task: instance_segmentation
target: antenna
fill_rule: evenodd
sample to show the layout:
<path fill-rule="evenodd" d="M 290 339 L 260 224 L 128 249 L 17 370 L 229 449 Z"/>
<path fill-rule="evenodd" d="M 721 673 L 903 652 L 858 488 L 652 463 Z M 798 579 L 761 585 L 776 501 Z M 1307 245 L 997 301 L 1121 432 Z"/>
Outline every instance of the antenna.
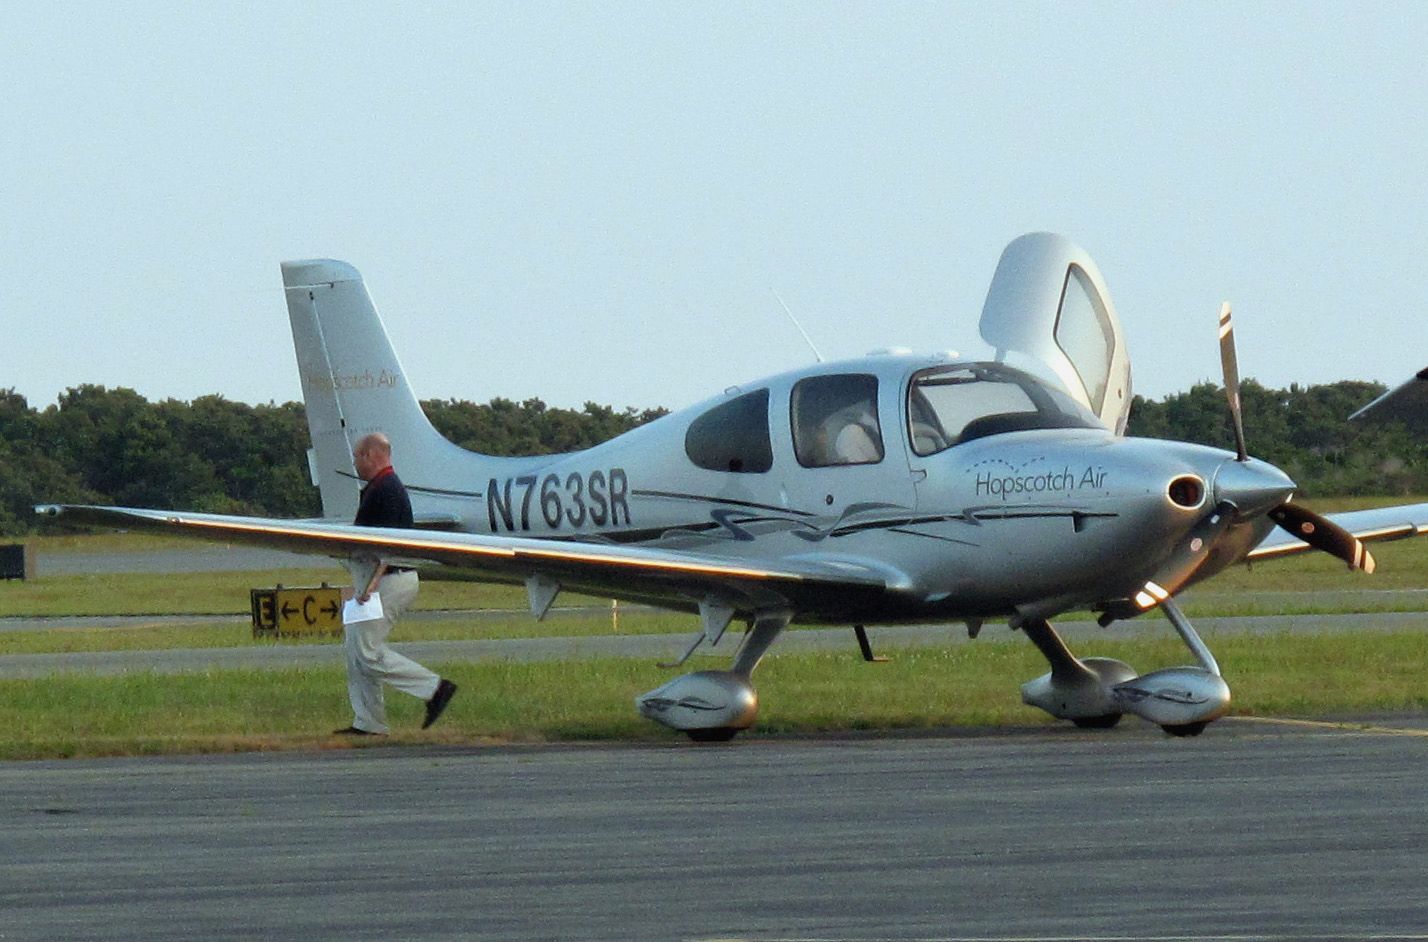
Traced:
<path fill-rule="evenodd" d="M 818 363 L 824 362 L 824 358 L 819 351 L 807 333 L 797 319 L 789 307 L 775 289 L 770 288 L 771 292 L 778 301 L 784 311 L 812 350 Z"/>

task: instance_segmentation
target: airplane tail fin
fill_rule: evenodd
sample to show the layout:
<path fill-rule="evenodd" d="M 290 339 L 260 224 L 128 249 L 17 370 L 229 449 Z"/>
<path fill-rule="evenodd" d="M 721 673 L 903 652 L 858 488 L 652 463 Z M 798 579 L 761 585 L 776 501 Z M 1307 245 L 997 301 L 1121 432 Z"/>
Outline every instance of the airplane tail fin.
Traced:
<path fill-rule="evenodd" d="M 497 465 L 511 460 L 478 455 L 449 442 L 430 424 L 411 389 L 359 272 L 344 262 L 332 260 L 283 261 L 281 268 L 312 443 L 310 464 L 321 493 L 324 517 L 351 520 L 356 512 L 360 487 L 351 456 L 352 444 L 370 432 L 384 432 L 392 443 L 394 462 L 412 494 L 414 513 L 434 523 L 445 514 L 451 526 L 459 521 L 458 505 L 478 495 L 411 486 L 416 482 L 479 481 L 485 464 Z"/>

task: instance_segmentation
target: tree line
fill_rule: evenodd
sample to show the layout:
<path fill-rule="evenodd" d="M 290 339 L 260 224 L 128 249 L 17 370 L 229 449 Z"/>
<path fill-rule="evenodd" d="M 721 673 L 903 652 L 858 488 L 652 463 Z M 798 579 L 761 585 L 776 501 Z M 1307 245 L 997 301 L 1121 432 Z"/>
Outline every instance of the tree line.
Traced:
<path fill-rule="evenodd" d="M 211 395 L 190 401 L 150 401 L 131 389 L 85 385 L 67 390 L 55 404 L 37 410 L 12 389 L 0 392 L 0 533 L 24 533 L 35 524 L 30 507 L 39 502 L 96 503 L 286 517 L 316 516 L 321 504 L 307 469 L 308 432 L 302 403 L 250 405 Z M 1241 386 L 1244 417 L 1251 453 L 1281 467 L 1298 482 L 1305 496 L 1428 493 L 1428 446 L 1400 427 L 1350 425 L 1345 417 L 1385 390 L 1380 384 L 1352 382 L 1274 390 L 1248 380 Z M 484 404 L 452 399 L 421 403 L 437 430 L 462 447 L 494 455 L 531 455 L 587 448 L 665 414 L 664 408 L 620 410 L 589 402 L 580 410 L 550 407 L 538 398 L 518 402 L 499 398 Z M 1234 447 L 1222 389 L 1210 383 L 1155 401 L 1136 396 L 1127 434 Z"/>
<path fill-rule="evenodd" d="M 214 395 L 183 401 L 150 402 L 132 389 L 85 385 L 67 390 L 54 405 L 38 410 L 13 390 L 0 391 L 0 533 L 22 533 L 34 526 L 33 505 L 41 502 L 94 503 L 284 517 L 304 517 L 320 515 L 320 497 L 310 482 L 306 453 L 310 443 L 303 404 L 294 402 L 253 406 Z M 515 456 L 587 448 L 662 415 L 666 410 L 617 409 L 588 402 L 581 411 L 550 407 L 536 397 L 519 403 L 499 398 L 485 404 L 454 400 L 430 400 L 421 404 L 438 431 L 459 445 L 489 454 Z"/>
<path fill-rule="evenodd" d="M 1428 444 L 1397 423 L 1348 422 L 1348 416 L 1386 391 L 1383 384 L 1355 381 L 1272 389 L 1248 379 L 1240 385 L 1243 420 L 1249 453 L 1282 468 L 1299 486 L 1299 494 L 1305 497 L 1360 495 L 1397 496 L 1428 493 Z M 1234 437 L 1223 388 L 1208 382 L 1156 402 L 1135 397 L 1127 430 L 1128 435 L 1189 441 L 1234 450 Z"/>

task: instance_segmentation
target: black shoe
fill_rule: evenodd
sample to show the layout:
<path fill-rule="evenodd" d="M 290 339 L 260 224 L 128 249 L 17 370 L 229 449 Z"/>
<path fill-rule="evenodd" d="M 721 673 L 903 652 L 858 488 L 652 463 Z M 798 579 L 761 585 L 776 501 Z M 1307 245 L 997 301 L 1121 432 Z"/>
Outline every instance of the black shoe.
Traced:
<path fill-rule="evenodd" d="M 351 726 L 340 729 L 334 730 L 332 735 L 361 736 L 377 736 L 382 734 L 361 729 L 354 726 Z"/>
<path fill-rule="evenodd" d="M 426 729 L 436 722 L 457 690 L 457 686 L 449 680 L 441 679 L 436 690 L 432 696 L 426 703 L 426 713 L 422 728 Z"/>

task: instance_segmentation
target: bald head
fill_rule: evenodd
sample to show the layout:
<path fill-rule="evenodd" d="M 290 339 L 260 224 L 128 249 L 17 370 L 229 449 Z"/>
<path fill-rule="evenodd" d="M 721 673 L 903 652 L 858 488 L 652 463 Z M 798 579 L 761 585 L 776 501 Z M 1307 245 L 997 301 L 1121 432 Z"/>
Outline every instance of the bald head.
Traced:
<path fill-rule="evenodd" d="M 382 432 L 372 432 L 359 439 L 353 449 L 354 466 L 359 478 L 364 481 L 370 481 L 379 472 L 391 464 L 391 445 L 389 439 Z"/>

